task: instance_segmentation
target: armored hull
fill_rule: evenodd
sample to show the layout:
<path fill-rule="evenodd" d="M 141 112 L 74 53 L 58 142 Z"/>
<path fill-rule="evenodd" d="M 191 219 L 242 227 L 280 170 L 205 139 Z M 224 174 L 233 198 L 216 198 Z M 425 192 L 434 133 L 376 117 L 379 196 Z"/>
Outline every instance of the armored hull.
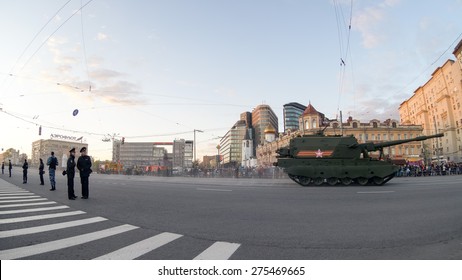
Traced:
<path fill-rule="evenodd" d="M 325 182 L 331 185 L 341 184 L 348 185 L 354 182 L 363 185 L 371 184 L 380 185 L 384 184 L 394 177 L 399 167 L 386 160 L 382 160 L 383 156 L 383 148 L 408 142 L 417 141 L 422 141 L 431 138 L 444 136 L 441 134 L 435 134 L 437 135 L 425 136 L 403 140 L 392 141 L 377 143 L 372 142 L 359 144 L 354 136 L 330 136 L 316 135 L 300 137 L 291 139 L 289 147 L 282 148 L 277 151 L 279 155 L 277 165 L 285 170 L 291 179 L 303 186 L 314 185 L 320 185 Z M 368 156 L 370 151 L 380 151 L 380 155 L 379 159 L 374 159 Z"/>

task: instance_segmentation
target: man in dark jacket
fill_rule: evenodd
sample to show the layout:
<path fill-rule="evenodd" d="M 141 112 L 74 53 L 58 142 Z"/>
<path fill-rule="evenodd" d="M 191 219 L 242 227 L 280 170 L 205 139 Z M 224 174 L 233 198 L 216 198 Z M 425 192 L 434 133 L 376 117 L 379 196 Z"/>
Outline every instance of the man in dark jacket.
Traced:
<path fill-rule="evenodd" d="M 49 166 L 49 175 L 51 187 L 50 191 L 55 191 L 56 189 L 55 172 L 58 165 L 58 161 L 56 157 L 54 156 L 54 152 L 52 151 L 50 156 L 47 161 L 47 165 Z"/>
<path fill-rule="evenodd" d="M 9 160 L 9 177 L 11 177 L 11 175 L 12 165 L 11 160 Z"/>
<path fill-rule="evenodd" d="M 40 185 L 44 185 L 44 176 L 43 178 L 44 172 L 44 164 L 42 159 L 40 158 L 39 170 L 40 182 L 41 182 Z"/>
<path fill-rule="evenodd" d="M 22 167 L 23 169 L 23 184 L 26 184 L 27 183 L 27 179 L 28 165 L 27 159 L 26 158 Z"/>
<path fill-rule="evenodd" d="M 86 147 L 83 147 L 80 151 L 81 155 L 78 160 L 77 165 L 77 167 L 80 173 L 82 188 L 82 198 L 84 199 L 88 199 L 89 195 L 89 177 L 92 171 L 91 168 L 92 164 L 91 163 L 91 158 L 87 155 L 87 151 Z"/>
<path fill-rule="evenodd" d="M 73 148 L 69 151 L 70 155 L 70 156 L 67 161 L 67 167 L 65 171 L 63 171 L 63 175 L 67 175 L 68 196 L 69 201 L 70 200 L 75 200 L 77 197 L 74 192 L 74 186 L 75 168 L 76 164 L 75 163 L 75 148 Z"/>
<path fill-rule="evenodd" d="M 2 176 L 4 173 L 4 162 L 2 162 L 2 167 L 1 165 L 2 172 Z"/>

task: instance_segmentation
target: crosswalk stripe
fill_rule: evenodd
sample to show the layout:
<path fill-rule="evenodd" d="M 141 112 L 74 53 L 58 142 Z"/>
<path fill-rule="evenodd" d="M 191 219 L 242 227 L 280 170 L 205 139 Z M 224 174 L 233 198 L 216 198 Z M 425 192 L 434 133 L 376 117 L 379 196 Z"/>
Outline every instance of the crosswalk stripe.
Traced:
<path fill-rule="evenodd" d="M 35 201 L 39 201 L 48 200 L 45 198 L 33 198 L 31 199 L 24 199 L 8 200 L 0 200 L 0 203 L 4 203 L 25 202 Z"/>
<path fill-rule="evenodd" d="M 46 225 L 26 228 L 16 229 L 12 230 L 0 231 L 0 238 L 3 238 L 24 235 L 38 233 L 55 230 L 78 226 L 88 224 L 104 221 L 108 219 L 101 217 L 93 217 L 95 218 L 90 218 L 65 222 Z"/>
<path fill-rule="evenodd" d="M 11 196 L 24 196 L 33 195 L 33 193 L 27 192 L 25 193 L 6 193 L 0 194 L 0 197 Z"/>
<path fill-rule="evenodd" d="M 0 251 L 0 260 L 16 259 L 35 255 L 53 251 L 66 248 L 83 244 L 89 242 L 97 240 L 129 231 L 138 228 L 138 227 L 131 225 L 125 224 L 120 226 L 114 227 L 107 229 L 89 233 L 67 238 L 43 243 L 11 249 L 4 250 Z"/>
<path fill-rule="evenodd" d="M 57 202 L 51 201 L 47 201 L 49 202 L 44 202 L 28 203 L 16 204 L 0 205 L 0 208 L 20 207 L 29 206 L 48 205 L 46 204 L 54 204 Z"/>
<path fill-rule="evenodd" d="M 107 254 L 94 259 L 107 260 L 132 260 L 149 252 L 156 249 L 177 239 L 183 236 L 182 235 L 171 233 L 166 232 L 159 234 L 141 241 Z"/>
<path fill-rule="evenodd" d="M 29 191 L 15 190 L 2 190 L 4 191 L 0 191 L 0 194 L 8 194 L 23 193 L 30 193 Z"/>
<path fill-rule="evenodd" d="M 39 220 L 46 219 L 62 217 L 77 215 L 81 214 L 85 214 L 85 212 L 83 211 L 69 211 L 71 212 L 66 212 L 50 214 L 39 215 L 22 217 L 15 218 L 1 219 L 0 220 L 0 224 L 5 224 L 23 222 Z"/>
<path fill-rule="evenodd" d="M 16 210 L 12 210 L 0 211 L 0 215 L 8 214 L 12 214 L 25 213 L 31 212 L 46 211 L 55 210 L 69 208 L 69 206 L 62 205 L 64 206 L 45 207 L 41 208 L 24 209 Z"/>
<path fill-rule="evenodd" d="M 35 195 L 30 195 L 28 196 L 14 196 L 4 197 L 0 197 L 0 200 L 17 199 L 22 199 L 37 198 L 41 196 Z"/>
<path fill-rule="evenodd" d="M 208 248 L 196 257 L 194 260 L 225 260 L 229 259 L 234 252 L 239 248 L 240 244 L 236 243 L 220 242 L 216 242 L 213 244 Z"/>

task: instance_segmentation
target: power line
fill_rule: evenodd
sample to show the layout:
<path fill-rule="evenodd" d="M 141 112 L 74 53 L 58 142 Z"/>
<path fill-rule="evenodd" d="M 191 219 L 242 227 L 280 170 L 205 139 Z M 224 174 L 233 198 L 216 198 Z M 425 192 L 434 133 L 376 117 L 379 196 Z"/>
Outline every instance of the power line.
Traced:
<path fill-rule="evenodd" d="M 90 91 L 91 93 L 91 83 L 88 65 L 87 58 L 86 48 L 84 32 L 83 15 L 83 8 L 82 4 L 83 4 L 82 0 L 81 1 L 81 9 L 80 7 L 81 13 L 81 28 L 82 42 L 84 61 L 84 65 L 85 65 L 88 82 L 89 93 Z"/>
<path fill-rule="evenodd" d="M 24 64 L 21 68 L 19 72 L 21 72 L 27 65 L 31 60 L 38 52 L 49 39 L 65 24 L 76 14 L 81 11 L 84 7 L 91 3 L 94 0 L 89 0 L 87 3 L 82 6 L 77 10 L 70 16 L 49 35 L 46 40 L 45 39 L 36 50 L 29 58 Z"/>
<path fill-rule="evenodd" d="M 38 36 L 45 28 L 57 15 L 65 6 L 73 0 L 68 0 L 65 4 L 61 6 L 58 10 L 42 27 L 34 36 L 27 45 L 18 58 L 10 70 L 9 73 L 12 73 L 17 65 L 24 55 L 25 53 L 29 48 Z M 0 87 L 2 87 L 7 77 L 6 76 Z"/>
<path fill-rule="evenodd" d="M 401 93 L 410 86 L 419 78 L 425 73 L 435 64 L 445 55 L 458 40 L 462 37 L 462 33 L 460 33 L 457 37 L 448 47 L 448 48 L 443 51 L 438 57 L 422 71 L 405 86 L 403 87 L 395 93 L 395 95 Z"/>

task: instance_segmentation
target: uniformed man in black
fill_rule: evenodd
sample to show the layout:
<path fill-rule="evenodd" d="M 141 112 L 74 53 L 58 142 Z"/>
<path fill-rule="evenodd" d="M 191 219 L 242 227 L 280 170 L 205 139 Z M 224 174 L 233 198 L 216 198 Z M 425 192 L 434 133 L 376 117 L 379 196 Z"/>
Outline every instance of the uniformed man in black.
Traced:
<path fill-rule="evenodd" d="M 84 199 L 88 199 L 89 195 L 89 177 L 92 172 L 91 167 L 92 166 L 91 162 L 91 158 L 87 155 L 87 151 L 86 147 L 83 147 L 80 151 L 81 155 L 78 160 L 77 165 L 77 167 L 80 173 L 81 182 L 82 186 L 82 198 Z"/>
<path fill-rule="evenodd" d="M 67 161 L 67 167 L 65 171 L 63 171 L 63 175 L 67 175 L 68 196 L 69 201 L 70 200 L 75 200 L 77 197 L 74 192 L 74 185 L 75 169 L 76 165 L 75 160 L 75 148 L 73 148 L 69 151 L 70 155 Z"/>

